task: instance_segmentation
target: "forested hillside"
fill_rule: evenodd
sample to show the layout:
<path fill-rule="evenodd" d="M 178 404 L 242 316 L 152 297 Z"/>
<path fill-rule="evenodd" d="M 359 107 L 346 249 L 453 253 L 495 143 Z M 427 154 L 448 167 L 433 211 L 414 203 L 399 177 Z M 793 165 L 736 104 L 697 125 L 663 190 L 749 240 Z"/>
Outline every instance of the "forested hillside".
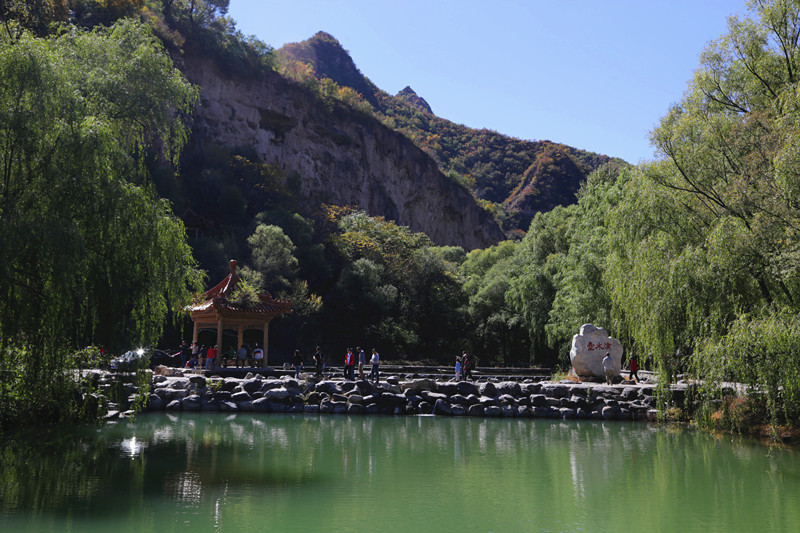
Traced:
<path fill-rule="evenodd" d="M 324 32 L 320 32 L 304 42 L 287 44 L 277 50 L 280 68 L 285 75 L 309 85 L 322 85 L 325 92 L 347 89 L 356 92 L 341 94 L 349 101 L 360 100 L 358 108 L 376 114 L 385 124 L 407 136 L 436 160 L 442 170 L 466 185 L 501 222 L 507 232 L 526 231 L 535 213 L 548 211 L 558 205 L 569 205 L 576 201 L 575 193 L 589 173 L 605 164 L 625 165 L 621 160 L 548 141 L 524 141 L 484 129 L 476 130 L 436 116 L 427 102 L 408 86 L 395 96 L 383 92 L 358 70 L 352 59 L 333 36 Z"/>
<path fill-rule="evenodd" d="M 376 347 L 385 358 L 447 362 L 464 349 L 485 365 L 531 363 L 566 368 L 571 337 L 587 322 L 602 325 L 666 383 L 678 371 L 696 382 L 696 421 L 731 429 L 768 421 L 772 426 L 800 424 L 800 177 L 800 45 L 800 1 L 756 1 L 748 18 L 730 20 L 728 33 L 708 45 L 686 92 L 651 132 L 657 159 L 634 166 L 547 142 L 524 142 L 438 120 L 408 89 L 398 98 L 375 91 L 372 100 L 330 78 L 318 78 L 313 65 L 278 57 L 269 45 L 242 35 L 225 15 L 227 1 L 137 0 L 111 2 L 45 0 L 0 3 L 0 299 L 0 427 L 28 418 L 74 418 L 85 415 L 64 370 L 86 363 L 84 346 L 103 343 L 113 352 L 144 344 L 172 345 L 191 330 L 180 309 L 200 290 L 223 277 L 229 258 L 240 260 L 243 300 L 262 290 L 292 301 L 293 313 L 275 321 L 269 342 L 277 363 L 297 348 L 307 353 L 319 343 L 335 362 L 347 346 Z M 380 188 L 387 184 L 406 192 L 415 169 L 434 179 L 437 190 L 457 191 L 479 212 L 464 182 L 522 236 L 485 247 L 438 246 L 430 236 L 356 206 L 322 201 L 309 211 L 307 192 L 322 181 L 312 172 L 288 171 L 278 151 L 287 139 L 318 151 L 324 168 L 362 169 L 357 182 L 387 209 L 396 197 Z M 289 105 L 248 109 L 256 95 L 240 92 L 226 116 L 215 95 L 231 83 L 264 91 L 263 102 L 281 102 L 287 90 L 314 119 L 298 128 Z M 261 137 L 227 146 L 202 137 L 243 122 Z M 364 161 L 336 160 L 330 149 L 346 153 L 357 144 L 361 153 L 400 152 Z M 61 399 L 57 408 L 29 401 L 33 389 Z M 453 174 L 448 180 L 433 161 L 398 131 L 411 136 Z M 731 380 L 754 392 L 746 402 L 732 397 Z M 355 68 L 342 54 L 325 68 Z M 383 169 L 389 178 L 376 180 L 367 169 Z M 339 46 L 330 36 L 316 36 L 334 50 Z M 668 387 L 662 388 L 662 407 L 669 407 Z M 194 75 L 208 66 L 214 76 Z"/>

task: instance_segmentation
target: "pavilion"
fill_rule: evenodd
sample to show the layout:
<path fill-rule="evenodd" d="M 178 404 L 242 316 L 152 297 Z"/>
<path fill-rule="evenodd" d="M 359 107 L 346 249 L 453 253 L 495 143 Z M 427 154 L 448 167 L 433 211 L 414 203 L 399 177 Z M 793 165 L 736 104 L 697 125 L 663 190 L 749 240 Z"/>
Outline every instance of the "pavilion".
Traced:
<path fill-rule="evenodd" d="M 197 343 L 199 331 L 204 328 L 217 329 L 216 343 L 222 353 L 223 330 L 228 329 L 238 331 L 238 341 L 237 348 L 242 347 L 244 330 L 259 330 L 263 332 L 264 367 L 268 363 L 268 329 L 269 323 L 273 318 L 282 314 L 291 312 L 291 301 L 274 300 L 269 293 L 258 295 L 260 302 L 253 304 L 244 304 L 231 301 L 230 298 L 241 278 L 236 274 L 237 260 L 230 260 L 230 274 L 215 286 L 204 293 L 201 297 L 200 301 L 185 308 L 194 322 L 193 341 Z"/>

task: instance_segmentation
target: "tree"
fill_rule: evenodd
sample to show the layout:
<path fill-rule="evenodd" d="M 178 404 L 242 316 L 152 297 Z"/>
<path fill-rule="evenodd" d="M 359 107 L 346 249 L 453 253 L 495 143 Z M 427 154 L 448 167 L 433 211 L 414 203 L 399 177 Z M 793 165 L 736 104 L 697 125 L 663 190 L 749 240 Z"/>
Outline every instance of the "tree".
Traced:
<path fill-rule="evenodd" d="M 252 268 L 262 276 L 265 287 L 270 288 L 276 292 L 288 290 L 296 277 L 298 266 L 298 262 L 294 255 L 296 248 L 280 227 L 272 225 L 260 224 L 248 239 L 251 250 L 251 260 Z"/>
<path fill-rule="evenodd" d="M 0 151 L 0 292 L 0 345 L 4 362 L 18 369 L 11 386 L 23 391 L 47 388 L 69 359 L 64 356 L 75 348 L 95 341 L 113 349 L 157 340 L 169 312 L 189 301 L 190 289 L 200 287 L 200 277 L 186 241 L 183 225 L 172 215 L 170 205 L 158 198 L 148 180 L 144 159 L 156 145 L 167 158 L 176 158 L 187 136 L 183 118 L 192 108 L 197 92 L 180 74 L 146 28 L 129 21 L 91 32 L 74 30 L 40 40 L 26 33 L 16 41 L 0 36 Z"/>

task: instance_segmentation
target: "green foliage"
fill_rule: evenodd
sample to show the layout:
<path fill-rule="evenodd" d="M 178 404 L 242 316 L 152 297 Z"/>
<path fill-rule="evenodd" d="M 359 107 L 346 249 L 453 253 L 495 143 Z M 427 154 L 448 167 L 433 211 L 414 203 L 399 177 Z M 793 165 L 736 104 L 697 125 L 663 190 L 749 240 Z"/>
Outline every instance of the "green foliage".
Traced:
<path fill-rule="evenodd" d="M 0 73 L 5 81 L 0 88 L 0 220 L 0 251 L 5 259 L 0 266 L 0 291 L 4 304 L 0 310 L 0 348 L 19 335 L 25 335 L 24 349 L 37 355 L 25 368 L 27 380 L 36 380 L 63 367 L 66 351 L 94 340 L 113 348 L 131 341 L 152 342 L 158 338 L 168 312 L 189 297 L 188 287 L 197 287 L 200 281 L 180 222 L 173 217 L 169 205 L 158 198 L 148 182 L 144 156 L 154 144 L 169 158 L 175 160 L 188 134 L 182 118 L 194 104 L 196 92 L 175 69 L 151 34 L 144 27 L 129 21 L 91 32 L 74 30 L 40 40 L 24 33 L 15 43 L 4 39 L 0 52 Z"/>

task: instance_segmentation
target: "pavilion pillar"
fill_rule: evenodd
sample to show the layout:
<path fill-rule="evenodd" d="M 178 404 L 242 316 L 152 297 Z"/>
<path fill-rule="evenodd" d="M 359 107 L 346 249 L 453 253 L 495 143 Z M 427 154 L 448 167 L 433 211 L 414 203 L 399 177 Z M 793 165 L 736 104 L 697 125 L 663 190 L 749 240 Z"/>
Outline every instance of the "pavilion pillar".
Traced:
<path fill-rule="evenodd" d="M 223 352 L 222 340 L 223 338 L 223 326 L 222 317 L 218 315 L 217 322 L 217 343 L 216 341 L 217 349 L 217 357 L 215 363 L 218 367 L 221 364 Z"/>
<path fill-rule="evenodd" d="M 195 343 L 198 341 L 199 331 L 199 325 L 197 320 L 193 320 L 193 327 L 192 342 Z"/>
<path fill-rule="evenodd" d="M 264 322 L 264 366 L 269 366 L 267 363 L 267 356 L 269 353 L 269 320 Z"/>
<path fill-rule="evenodd" d="M 243 344 L 243 327 L 239 324 L 238 331 L 238 343 L 237 350 L 241 348 Z"/>

